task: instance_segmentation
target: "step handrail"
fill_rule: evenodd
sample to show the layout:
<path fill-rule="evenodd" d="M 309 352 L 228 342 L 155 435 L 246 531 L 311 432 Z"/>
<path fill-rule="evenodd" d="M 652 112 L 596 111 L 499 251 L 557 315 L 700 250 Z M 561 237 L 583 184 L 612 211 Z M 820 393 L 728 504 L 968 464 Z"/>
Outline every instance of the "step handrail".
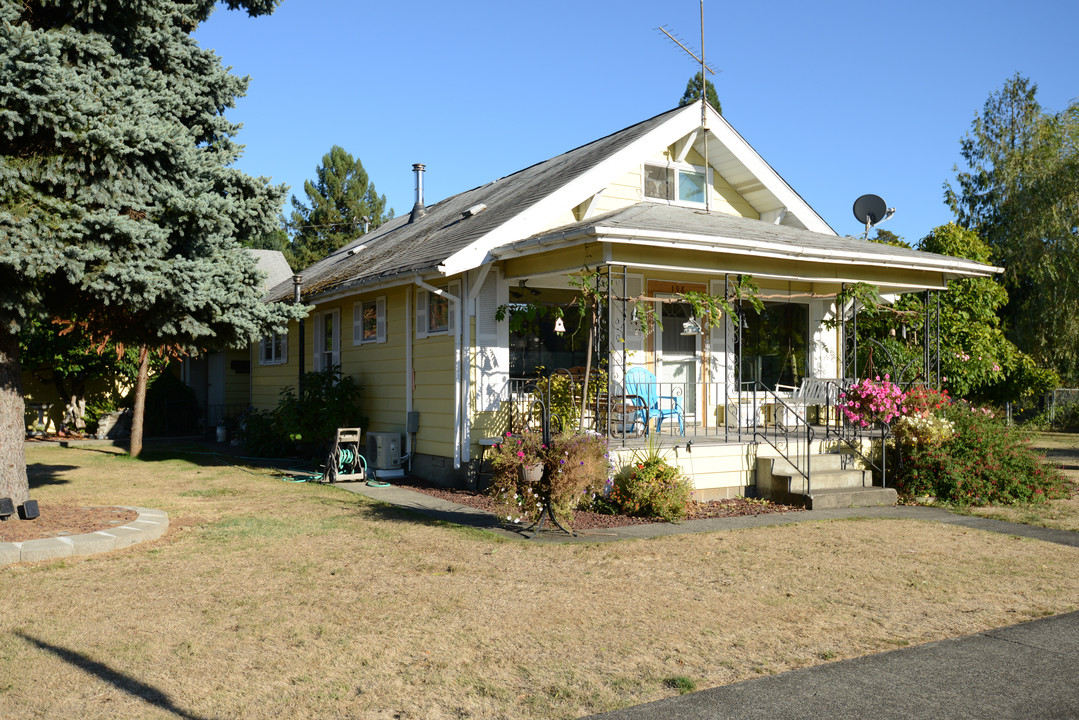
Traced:
<path fill-rule="evenodd" d="M 882 487 L 887 487 L 887 440 L 891 433 L 891 429 L 888 423 L 878 422 L 868 430 L 860 427 L 849 420 L 843 412 L 839 400 L 845 390 L 844 383 L 834 383 L 836 389 L 835 396 L 837 398 L 835 407 L 838 426 L 833 428 L 830 422 L 826 427 L 826 440 L 834 438 L 848 447 L 865 463 L 880 474 Z M 881 459 L 879 464 L 863 451 L 861 440 L 868 439 L 871 443 L 878 439 L 881 444 Z M 831 407 L 827 415 L 831 417 Z M 874 436 L 879 430 L 879 436 Z"/>
<path fill-rule="evenodd" d="M 766 423 L 757 423 L 754 416 L 754 438 L 765 442 L 778 452 L 804 479 L 806 496 L 811 495 L 811 468 L 812 444 L 815 436 L 815 432 L 808 420 L 774 391 L 758 381 L 742 382 L 744 396 L 747 385 L 751 395 L 752 409 L 754 413 L 766 403 L 773 404 L 774 414 L 771 434 Z M 781 413 L 784 420 L 782 424 L 778 421 Z M 791 451 L 791 439 L 793 435 L 795 440 Z M 802 440 L 800 448 L 798 440 Z"/>

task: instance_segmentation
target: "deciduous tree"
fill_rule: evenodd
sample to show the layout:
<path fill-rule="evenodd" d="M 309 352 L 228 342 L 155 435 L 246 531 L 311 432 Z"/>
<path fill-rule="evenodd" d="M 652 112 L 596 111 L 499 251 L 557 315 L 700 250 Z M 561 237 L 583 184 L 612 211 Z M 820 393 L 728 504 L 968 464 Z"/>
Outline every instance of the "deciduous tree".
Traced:
<path fill-rule="evenodd" d="M 1004 267 L 1003 283 L 1011 299 L 1003 310 L 1011 339 L 1041 363 L 1054 367 L 1070 385 L 1079 382 L 1079 102 L 1073 102 L 1060 113 L 1045 112 L 1036 99 L 1037 85 L 1018 73 L 990 96 L 959 146 L 967 168 L 956 168 L 955 186 L 945 183 L 945 198 L 963 226 L 978 230 L 992 248 L 992 261 Z"/>

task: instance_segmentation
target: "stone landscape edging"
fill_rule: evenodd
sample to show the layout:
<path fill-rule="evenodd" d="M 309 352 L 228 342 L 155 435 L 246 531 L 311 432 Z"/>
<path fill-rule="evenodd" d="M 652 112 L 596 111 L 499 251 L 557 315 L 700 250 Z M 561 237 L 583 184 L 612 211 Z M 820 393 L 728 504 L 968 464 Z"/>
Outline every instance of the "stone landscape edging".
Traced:
<path fill-rule="evenodd" d="M 22 563 L 92 555 L 120 549 L 136 544 L 159 538 L 167 531 L 169 523 L 168 514 L 164 511 L 142 507 L 116 506 L 122 509 L 136 512 L 138 518 L 122 526 L 84 534 L 37 539 L 18 542 L 0 542 L 0 567 Z"/>

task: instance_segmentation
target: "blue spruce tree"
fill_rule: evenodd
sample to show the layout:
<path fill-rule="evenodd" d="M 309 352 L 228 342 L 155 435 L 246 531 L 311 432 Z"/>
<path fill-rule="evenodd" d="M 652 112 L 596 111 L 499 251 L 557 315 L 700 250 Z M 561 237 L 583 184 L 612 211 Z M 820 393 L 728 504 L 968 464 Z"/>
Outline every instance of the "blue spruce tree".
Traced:
<path fill-rule="evenodd" d="M 23 449 L 23 407 L 17 337 L 19 329 L 34 317 L 79 318 L 92 335 L 143 348 L 169 348 L 190 353 L 241 346 L 272 329 L 282 330 L 300 308 L 262 304 L 260 274 L 239 243 L 273 231 L 286 189 L 246 175 L 232 166 L 241 151 L 233 139 L 238 129 L 223 114 L 245 90 L 248 80 L 231 75 L 212 51 L 199 48 L 190 35 L 214 10 L 214 0 L 0 0 L 0 407 L 0 495 L 22 504 L 28 496 Z M 272 13 L 279 0 L 225 0 L 229 9 L 243 9 L 253 16 Z"/>

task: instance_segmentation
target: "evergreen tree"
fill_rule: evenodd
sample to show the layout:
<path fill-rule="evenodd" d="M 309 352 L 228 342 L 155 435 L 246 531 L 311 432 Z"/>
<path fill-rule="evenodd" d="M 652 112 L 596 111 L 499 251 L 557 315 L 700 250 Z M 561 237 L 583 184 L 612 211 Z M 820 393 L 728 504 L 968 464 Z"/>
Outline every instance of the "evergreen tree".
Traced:
<path fill-rule="evenodd" d="M 701 96 L 701 86 L 702 74 L 699 70 L 694 77 L 688 81 L 685 91 L 679 103 L 678 107 L 682 107 L 691 104 L 700 100 Z M 717 113 L 722 114 L 722 108 L 717 93 L 713 84 L 710 80 L 705 80 L 705 91 L 707 102 L 715 109 Z"/>
<path fill-rule="evenodd" d="M 989 97 L 960 146 L 967 170 L 956 169 L 956 187 L 945 183 L 945 198 L 963 226 L 977 230 L 992 248 L 992 262 L 1006 268 L 1002 280 L 1010 298 L 1004 312 L 1011 339 L 1041 363 L 1055 368 L 1071 387 L 1079 381 L 1079 102 L 1074 101 L 1061 113 L 1044 112 L 1036 98 L 1037 85 L 1017 74 Z"/>
<path fill-rule="evenodd" d="M 248 80 L 231 75 L 212 51 L 199 48 L 190 35 L 214 10 L 214 0 L 0 0 L 0 311 L 0 495 L 22 503 L 28 496 L 23 449 L 23 420 L 18 333 L 34 317 L 80 318 L 80 328 L 97 341 L 107 338 L 135 348 L 168 348 L 183 353 L 243 345 L 272 328 L 282 329 L 301 309 L 261 304 L 261 275 L 238 241 L 272 231 L 285 190 L 232 168 L 241 148 L 232 140 L 238 128 L 222 115 L 244 91 Z M 224 0 L 229 9 L 243 8 L 252 16 L 272 13 L 278 0 Z M 143 385 L 147 364 L 139 369 Z"/>
<path fill-rule="evenodd" d="M 291 224 L 296 233 L 293 239 L 291 252 L 286 254 L 292 267 L 303 268 L 316 262 L 364 233 L 365 227 L 375 229 L 392 216 L 392 211 L 386 216 L 386 197 L 378 195 L 361 162 L 339 146 L 334 145 L 316 169 L 316 181 L 305 181 L 306 205 L 293 195 Z"/>

